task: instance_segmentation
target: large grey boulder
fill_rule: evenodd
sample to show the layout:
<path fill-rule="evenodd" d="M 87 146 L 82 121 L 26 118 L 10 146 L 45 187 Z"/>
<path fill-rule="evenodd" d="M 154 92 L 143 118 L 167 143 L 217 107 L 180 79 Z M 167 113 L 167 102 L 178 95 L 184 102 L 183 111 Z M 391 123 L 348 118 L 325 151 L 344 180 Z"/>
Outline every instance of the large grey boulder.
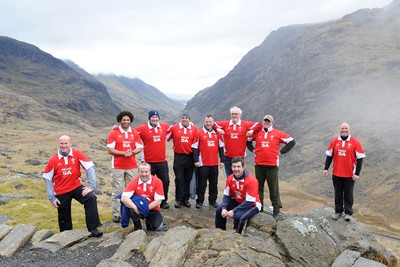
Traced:
<path fill-rule="evenodd" d="M 171 229 L 166 233 L 161 241 L 161 244 L 157 252 L 151 261 L 149 265 L 150 267 L 167 266 L 182 266 L 185 259 L 186 253 L 188 249 L 192 244 L 196 237 L 196 230 L 183 226 L 178 226 Z"/>
<path fill-rule="evenodd" d="M 1 240 L 0 245 L 0 256 L 6 257 L 10 257 L 11 256 L 17 251 L 25 245 L 36 231 L 36 227 L 31 226 L 22 224 L 16 226 Z"/>
<path fill-rule="evenodd" d="M 147 238 L 147 236 L 144 230 L 139 230 L 133 232 L 128 235 L 112 257 L 113 260 L 123 260 L 125 261 L 132 257 L 132 256 L 135 252 L 139 251 L 143 252 L 148 243 Z"/>
<path fill-rule="evenodd" d="M 90 233 L 86 231 L 78 230 L 73 229 L 75 230 L 68 230 L 54 235 L 32 246 L 32 250 L 39 249 L 50 250 L 48 251 L 55 252 L 66 247 L 71 247 L 71 246 L 88 238 Z"/>

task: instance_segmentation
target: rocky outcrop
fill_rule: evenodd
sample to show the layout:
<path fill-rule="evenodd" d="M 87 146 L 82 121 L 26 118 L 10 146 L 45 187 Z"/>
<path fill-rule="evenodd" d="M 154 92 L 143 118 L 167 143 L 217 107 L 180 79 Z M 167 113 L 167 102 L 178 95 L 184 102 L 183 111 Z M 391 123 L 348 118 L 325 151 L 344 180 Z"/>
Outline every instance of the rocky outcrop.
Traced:
<path fill-rule="evenodd" d="M 284 215 L 282 220 L 275 221 L 269 213 L 260 213 L 251 219 L 242 235 L 237 234 L 234 230 L 223 231 L 219 229 L 201 229 L 197 230 L 184 226 L 176 226 L 165 232 L 148 232 L 141 230 L 122 236 L 115 233 L 109 233 L 100 238 L 92 238 L 87 231 L 73 230 L 57 234 L 38 242 L 32 246 L 33 251 L 39 249 L 52 252 L 62 249 L 71 249 L 79 244 L 83 247 L 94 241 L 98 248 L 117 245 L 115 254 L 108 258 L 99 259 L 96 266 L 133 266 L 138 264 L 138 260 L 142 261 L 142 266 L 272 266 L 377 266 L 397 266 L 397 259 L 376 241 L 372 233 L 368 231 L 354 220 L 348 222 L 341 218 L 335 222 L 329 217 L 333 212 L 333 208 L 323 207 L 301 215 Z M 5 250 L 16 239 L 21 240 L 22 247 L 26 242 L 27 237 L 33 235 L 33 230 L 25 231 L 24 238 L 12 238 L 8 236 L 20 232 L 23 226 L 16 226 L 12 231 L 6 226 L 0 226 L 1 231 L 5 237 L 0 243 L 1 250 Z M 48 236 L 49 232 L 41 230 L 36 239 Z M 0 251 L 3 257 L 8 257 L 12 254 Z M 135 265 L 131 262 L 135 258 Z"/>

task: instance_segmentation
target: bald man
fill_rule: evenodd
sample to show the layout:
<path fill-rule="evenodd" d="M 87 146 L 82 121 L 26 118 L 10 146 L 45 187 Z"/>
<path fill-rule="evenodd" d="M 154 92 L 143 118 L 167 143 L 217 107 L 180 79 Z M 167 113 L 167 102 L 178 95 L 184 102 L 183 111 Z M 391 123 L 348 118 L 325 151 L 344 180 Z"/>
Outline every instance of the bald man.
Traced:
<path fill-rule="evenodd" d="M 345 221 L 350 221 L 353 213 L 353 201 L 354 203 L 353 192 L 354 184 L 359 178 L 363 161 L 365 154 L 362 145 L 357 139 L 350 135 L 350 125 L 344 121 L 339 128 L 339 136 L 334 138 L 333 138 L 326 151 L 326 155 L 325 166 L 323 172 L 324 176 L 328 176 L 328 170 L 332 161 L 333 163 L 332 179 L 335 192 L 335 212 L 332 216 L 333 221 L 339 219 L 344 214 Z"/>
<path fill-rule="evenodd" d="M 86 226 L 91 235 L 98 238 L 104 234 L 96 228 L 101 227 L 97 206 L 97 198 L 93 191 L 96 189 L 96 176 L 93 162 L 81 151 L 77 149 L 71 148 L 72 144 L 69 136 L 64 135 L 59 138 L 59 150 L 50 158 L 43 174 L 48 198 L 52 206 L 58 210 L 58 221 L 60 232 L 73 229 L 71 213 L 71 204 L 72 198 L 84 205 L 86 220 Z M 82 185 L 81 178 L 81 167 L 85 170 L 89 185 L 86 187 Z"/>

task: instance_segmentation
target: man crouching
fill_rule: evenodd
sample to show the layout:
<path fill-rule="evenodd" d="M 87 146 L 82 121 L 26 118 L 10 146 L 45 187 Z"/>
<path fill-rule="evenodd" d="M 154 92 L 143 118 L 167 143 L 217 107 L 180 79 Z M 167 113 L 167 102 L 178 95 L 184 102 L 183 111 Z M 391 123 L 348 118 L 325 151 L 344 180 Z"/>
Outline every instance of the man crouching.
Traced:
<path fill-rule="evenodd" d="M 249 173 L 249 171 L 244 169 L 244 160 L 240 157 L 236 157 L 232 159 L 232 169 L 233 173 L 227 178 L 223 196 L 222 204 L 216 209 L 215 222 L 215 227 L 226 231 L 226 218 L 234 218 L 234 228 L 240 235 L 245 225 L 246 220 L 250 218 L 259 212 L 261 208 L 261 204 L 258 192 L 258 182 L 256 178 Z"/>
<path fill-rule="evenodd" d="M 160 205 L 164 197 L 163 185 L 160 179 L 151 175 L 151 168 L 150 164 L 144 162 L 139 165 L 139 176 L 137 176 L 127 185 L 122 194 L 121 201 L 123 205 L 121 208 L 121 225 L 124 227 L 128 226 L 130 217 L 134 223 L 134 231 L 142 229 L 140 219 L 145 219 L 147 230 L 160 231 L 163 227 L 163 222 L 160 210 Z"/>

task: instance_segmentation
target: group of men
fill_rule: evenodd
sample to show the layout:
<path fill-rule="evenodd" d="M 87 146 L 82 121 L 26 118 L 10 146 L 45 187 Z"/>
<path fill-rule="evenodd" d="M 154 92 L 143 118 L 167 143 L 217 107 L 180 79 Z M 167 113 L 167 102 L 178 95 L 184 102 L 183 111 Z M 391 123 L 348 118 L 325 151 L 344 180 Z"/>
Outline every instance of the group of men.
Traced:
<path fill-rule="evenodd" d="M 156 110 L 149 111 L 148 123 L 132 128 L 133 114 L 128 111 L 122 111 L 117 116 L 118 126 L 114 126 L 107 137 L 107 151 L 112 157 L 111 185 L 112 189 L 112 209 L 113 221 L 126 227 L 131 219 L 134 224 L 134 230 L 142 229 L 141 219 L 145 219 L 147 230 L 162 230 L 163 224 L 160 208 L 168 210 L 169 170 L 166 154 L 166 142 L 172 140 L 174 155 L 173 169 L 175 176 L 175 208 L 190 207 L 190 184 L 195 168 L 197 168 L 196 209 L 203 208 L 208 181 L 209 205 L 216 208 L 215 227 L 226 230 L 226 218 L 233 218 L 234 229 L 240 234 L 247 220 L 264 209 L 264 186 L 267 181 L 274 218 L 279 219 L 282 206 L 279 191 L 279 156 L 288 152 L 294 147 L 295 141 L 291 136 L 273 127 L 274 119 L 271 115 L 264 115 L 262 123 L 241 120 L 242 110 L 236 106 L 230 109 L 231 120 L 215 122 L 211 115 L 205 116 L 203 128 L 199 129 L 190 121 L 190 115 L 183 113 L 179 123 L 171 126 L 160 122 L 160 113 Z M 59 140 L 59 151 L 51 157 L 43 175 L 49 200 L 54 207 L 58 209 L 59 231 L 72 230 L 71 207 L 71 199 L 75 199 L 84 205 L 87 227 L 92 236 L 101 236 L 102 232 L 97 229 L 101 225 L 97 209 L 96 197 L 93 191 L 96 187 L 96 176 L 93 163 L 80 150 L 71 148 L 71 139 L 64 134 Z M 365 154 L 358 140 L 350 136 L 350 127 L 346 122 L 340 126 L 340 136 L 333 139 L 328 148 L 325 166 L 323 173 L 327 176 L 330 163 L 334 161 L 332 178 L 335 190 L 335 213 L 332 217 L 335 221 L 344 213 L 347 221 L 352 214 L 354 182 L 358 179 Z M 217 203 L 218 191 L 218 168 L 224 168 L 227 177 L 221 205 Z M 254 153 L 255 169 L 255 177 L 245 169 L 244 158 L 246 154 L 246 147 Z M 81 182 L 80 165 L 85 169 L 90 187 L 84 187 Z M 138 167 L 136 160 L 136 154 L 141 154 L 141 162 Z"/>

